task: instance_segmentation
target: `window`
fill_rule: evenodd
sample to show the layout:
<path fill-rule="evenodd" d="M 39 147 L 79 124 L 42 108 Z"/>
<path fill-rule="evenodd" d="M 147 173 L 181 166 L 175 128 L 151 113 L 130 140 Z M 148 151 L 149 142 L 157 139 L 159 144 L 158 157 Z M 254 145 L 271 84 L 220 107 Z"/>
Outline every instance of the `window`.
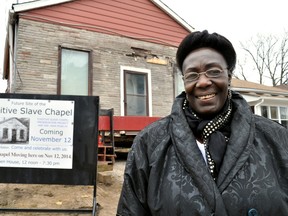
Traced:
<path fill-rule="evenodd" d="M 266 106 L 261 106 L 261 115 L 264 117 L 268 118 L 268 107 Z"/>
<path fill-rule="evenodd" d="M 3 128 L 3 132 L 2 137 L 3 139 L 7 139 L 8 137 L 8 128 Z"/>
<path fill-rule="evenodd" d="M 92 94 L 92 74 L 90 65 L 91 63 L 90 56 L 90 52 L 86 51 L 76 50 L 64 48 L 60 47 L 59 57 L 60 61 L 60 66 L 59 71 L 60 69 L 58 80 L 58 88 L 57 93 L 63 95 L 82 95 L 84 96 Z"/>
<path fill-rule="evenodd" d="M 20 131 L 20 139 L 22 139 L 23 141 L 24 137 L 24 130 L 22 128 Z"/>
<path fill-rule="evenodd" d="M 175 93 L 175 97 L 179 95 L 181 92 L 185 90 L 184 87 L 184 85 L 182 73 L 179 69 L 175 67 L 174 72 L 174 79 Z"/>
<path fill-rule="evenodd" d="M 124 74 L 124 88 L 125 94 L 124 92 L 125 99 L 124 97 L 125 103 L 125 115 L 130 116 L 147 116 L 149 115 L 148 110 L 148 102 L 147 81 L 147 74 L 143 73 L 139 73 L 131 71 L 125 71 Z"/>
<path fill-rule="evenodd" d="M 121 90 L 120 95 L 120 100 L 121 116 L 152 116 L 152 110 L 151 77 L 151 70 L 143 68 L 139 68 L 126 66 L 120 66 L 120 86 Z"/>
<path fill-rule="evenodd" d="M 270 118 L 274 120 L 276 120 L 280 117 L 278 115 L 278 111 L 277 107 L 273 106 L 270 107 L 270 111 L 271 117 Z"/>
<path fill-rule="evenodd" d="M 280 123 L 288 129 L 288 107 L 280 107 Z"/>
<path fill-rule="evenodd" d="M 261 106 L 261 115 L 267 118 L 269 118 L 281 124 L 285 127 L 288 128 L 288 107 L 276 106 Z"/>

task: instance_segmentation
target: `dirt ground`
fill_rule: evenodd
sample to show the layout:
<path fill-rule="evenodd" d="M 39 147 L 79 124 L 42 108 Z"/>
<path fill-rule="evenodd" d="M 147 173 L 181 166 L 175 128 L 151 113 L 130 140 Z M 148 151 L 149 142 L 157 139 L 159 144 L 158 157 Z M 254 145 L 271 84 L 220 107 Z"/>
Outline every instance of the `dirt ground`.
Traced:
<path fill-rule="evenodd" d="M 63 216 L 72 215 L 77 216 L 92 215 L 91 212 L 82 213 L 76 212 L 61 212 L 63 213 L 55 212 L 27 212 L 27 209 L 88 209 L 92 207 L 93 199 L 93 186 L 82 186 L 60 185 L 45 185 L 23 184 L 0 184 L 0 215 L 10 216 L 32 216 L 36 215 L 47 216 Z M 116 161 L 113 166 L 113 171 L 108 171 L 111 175 L 111 184 L 97 183 L 96 200 L 98 208 L 97 213 L 98 216 L 109 216 L 116 215 L 116 210 L 123 182 L 123 174 L 125 166 L 125 160 Z M 24 211 L 7 211 L 4 209 L 24 209 Z"/>

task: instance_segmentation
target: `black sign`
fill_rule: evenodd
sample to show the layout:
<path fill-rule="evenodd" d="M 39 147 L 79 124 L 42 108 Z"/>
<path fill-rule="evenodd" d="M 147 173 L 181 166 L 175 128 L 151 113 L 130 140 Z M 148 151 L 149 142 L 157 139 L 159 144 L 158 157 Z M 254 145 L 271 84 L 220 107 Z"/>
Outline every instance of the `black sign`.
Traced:
<path fill-rule="evenodd" d="M 53 184 L 78 185 L 95 185 L 97 169 L 97 145 L 99 100 L 99 96 L 76 96 L 54 95 L 20 94 L 0 94 L 0 183 L 7 183 Z"/>

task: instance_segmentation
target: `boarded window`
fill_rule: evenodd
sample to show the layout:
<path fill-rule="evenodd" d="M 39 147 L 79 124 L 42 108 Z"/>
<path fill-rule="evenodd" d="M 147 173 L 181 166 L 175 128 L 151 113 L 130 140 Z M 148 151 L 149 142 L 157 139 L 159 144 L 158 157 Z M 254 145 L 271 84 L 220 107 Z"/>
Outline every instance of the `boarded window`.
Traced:
<path fill-rule="evenodd" d="M 60 56 L 61 64 L 58 82 L 58 94 L 65 95 L 82 95 L 84 96 L 91 95 L 91 90 L 92 82 L 90 68 L 90 52 L 86 51 L 77 50 L 62 48 L 60 48 Z"/>

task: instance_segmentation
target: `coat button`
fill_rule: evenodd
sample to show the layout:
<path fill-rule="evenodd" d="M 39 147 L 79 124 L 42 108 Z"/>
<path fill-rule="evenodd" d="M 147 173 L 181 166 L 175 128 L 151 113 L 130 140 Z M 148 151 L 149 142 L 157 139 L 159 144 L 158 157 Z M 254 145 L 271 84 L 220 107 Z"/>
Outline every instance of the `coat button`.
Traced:
<path fill-rule="evenodd" d="M 258 211 L 256 209 L 252 208 L 248 211 L 248 216 L 258 216 Z"/>

